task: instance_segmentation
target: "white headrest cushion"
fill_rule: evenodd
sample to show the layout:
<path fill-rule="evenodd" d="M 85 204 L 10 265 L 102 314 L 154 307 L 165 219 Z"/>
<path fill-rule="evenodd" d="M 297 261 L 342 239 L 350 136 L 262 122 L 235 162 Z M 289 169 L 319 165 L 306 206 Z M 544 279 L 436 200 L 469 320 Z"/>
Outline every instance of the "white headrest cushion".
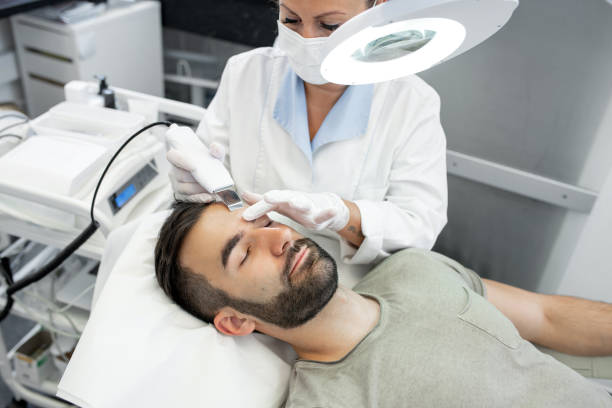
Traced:
<path fill-rule="evenodd" d="M 194 318 L 182 310 L 165 295 L 156 281 L 154 267 L 154 250 L 158 232 L 168 212 L 144 218 L 119 258 L 100 294 L 87 325 L 58 388 L 58 395 L 78 405 L 96 407 L 182 407 L 186 406 L 267 407 L 280 406 L 285 396 L 293 351 L 284 343 L 260 334 L 241 337 L 231 337 L 218 333 L 215 328 Z"/>

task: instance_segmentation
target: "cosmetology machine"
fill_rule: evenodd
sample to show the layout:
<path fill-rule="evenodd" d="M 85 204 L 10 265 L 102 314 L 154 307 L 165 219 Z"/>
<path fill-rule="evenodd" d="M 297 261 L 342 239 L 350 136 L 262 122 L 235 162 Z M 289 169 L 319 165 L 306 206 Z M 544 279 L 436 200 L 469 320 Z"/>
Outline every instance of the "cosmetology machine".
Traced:
<path fill-rule="evenodd" d="M 17 238 L 0 253 L 4 280 L 12 284 L 0 287 L 3 306 L 6 299 L 11 299 L 12 313 L 40 323 L 9 351 L 0 337 L 0 374 L 15 396 L 41 406 L 67 406 L 52 397 L 56 392 L 61 369 L 87 321 L 98 265 L 105 248 L 105 238 L 111 230 L 141 216 L 168 207 L 173 198 L 167 175 L 168 168 L 163 140 L 169 122 L 156 122 L 167 126 L 143 127 L 161 118 L 196 125 L 205 109 L 153 96 L 115 88 L 111 96 L 117 109 L 105 108 L 100 96 L 101 84 L 73 81 L 65 86 L 66 101 L 22 125 L 20 140 L 0 157 L 0 232 Z M 18 293 L 8 293 L 21 282 L 30 284 Z M 42 269 L 53 272 L 47 276 L 38 275 Z M 62 254 L 71 255 L 62 263 Z"/>

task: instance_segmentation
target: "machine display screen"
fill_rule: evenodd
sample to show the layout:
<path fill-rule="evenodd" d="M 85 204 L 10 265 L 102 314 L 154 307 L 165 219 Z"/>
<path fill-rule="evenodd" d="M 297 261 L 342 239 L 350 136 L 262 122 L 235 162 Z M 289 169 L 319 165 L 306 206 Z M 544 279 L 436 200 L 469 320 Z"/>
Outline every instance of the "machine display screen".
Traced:
<path fill-rule="evenodd" d="M 156 169 L 154 159 L 152 161 L 146 164 L 123 184 L 112 194 L 107 199 L 113 214 L 115 214 L 119 211 L 135 197 L 137 197 L 158 174 Z"/>
<path fill-rule="evenodd" d="M 117 195 L 114 200 L 117 207 L 120 208 L 136 193 L 136 189 L 134 185 L 135 184 L 130 184 L 118 194 Z"/>

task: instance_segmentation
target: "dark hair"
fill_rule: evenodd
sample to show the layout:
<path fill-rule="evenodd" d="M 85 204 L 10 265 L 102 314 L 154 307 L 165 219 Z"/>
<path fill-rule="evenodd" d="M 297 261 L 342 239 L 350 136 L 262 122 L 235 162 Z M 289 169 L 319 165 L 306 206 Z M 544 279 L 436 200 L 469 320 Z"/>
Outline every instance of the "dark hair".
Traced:
<path fill-rule="evenodd" d="M 228 304 L 229 300 L 228 295 L 223 291 L 212 286 L 204 276 L 181 266 L 179 258 L 180 251 L 185 238 L 210 204 L 178 202 L 174 206 L 172 212 L 161 227 L 155 249 L 155 270 L 158 283 L 167 295 L 178 305 L 193 316 L 211 324 L 215 315 L 219 309 Z"/>

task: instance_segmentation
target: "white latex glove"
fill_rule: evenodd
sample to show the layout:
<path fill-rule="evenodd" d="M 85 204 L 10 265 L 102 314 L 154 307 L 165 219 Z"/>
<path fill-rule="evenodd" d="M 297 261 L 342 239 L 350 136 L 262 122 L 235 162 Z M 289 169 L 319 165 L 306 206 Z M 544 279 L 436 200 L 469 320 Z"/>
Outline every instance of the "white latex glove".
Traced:
<path fill-rule="evenodd" d="M 242 217 L 248 221 L 254 220 L 269 212 L 274 211 L 290 218 L 307 228 L 318 231 L 326 228 L 335 231 L 343 229 L 349 221 L 349 209 L 338 195 L 331 193 L 310 193 L 288 190 L 271 190 L 262 196 L 254 193 L 244 193 L 243 198 L 247 203 L 252 205 L 243 212 Z"/>
<path fill-rule="evenodd" d="M 222 163 L 225 155 L 224 147 L 217 143 L 212 143 L 209 150 L 190 128 L 173 124 L 166 133 L 166 139 L 168 146 L 167 159 L 172 165 L 169 177 L 175 194 L 175 198 L 182 201 L 199 202 L 208 202 L 215 201 L 215 197 L 212 193 L 220 188 L 230 186 L 234 183 L 229 173 Z"/>

